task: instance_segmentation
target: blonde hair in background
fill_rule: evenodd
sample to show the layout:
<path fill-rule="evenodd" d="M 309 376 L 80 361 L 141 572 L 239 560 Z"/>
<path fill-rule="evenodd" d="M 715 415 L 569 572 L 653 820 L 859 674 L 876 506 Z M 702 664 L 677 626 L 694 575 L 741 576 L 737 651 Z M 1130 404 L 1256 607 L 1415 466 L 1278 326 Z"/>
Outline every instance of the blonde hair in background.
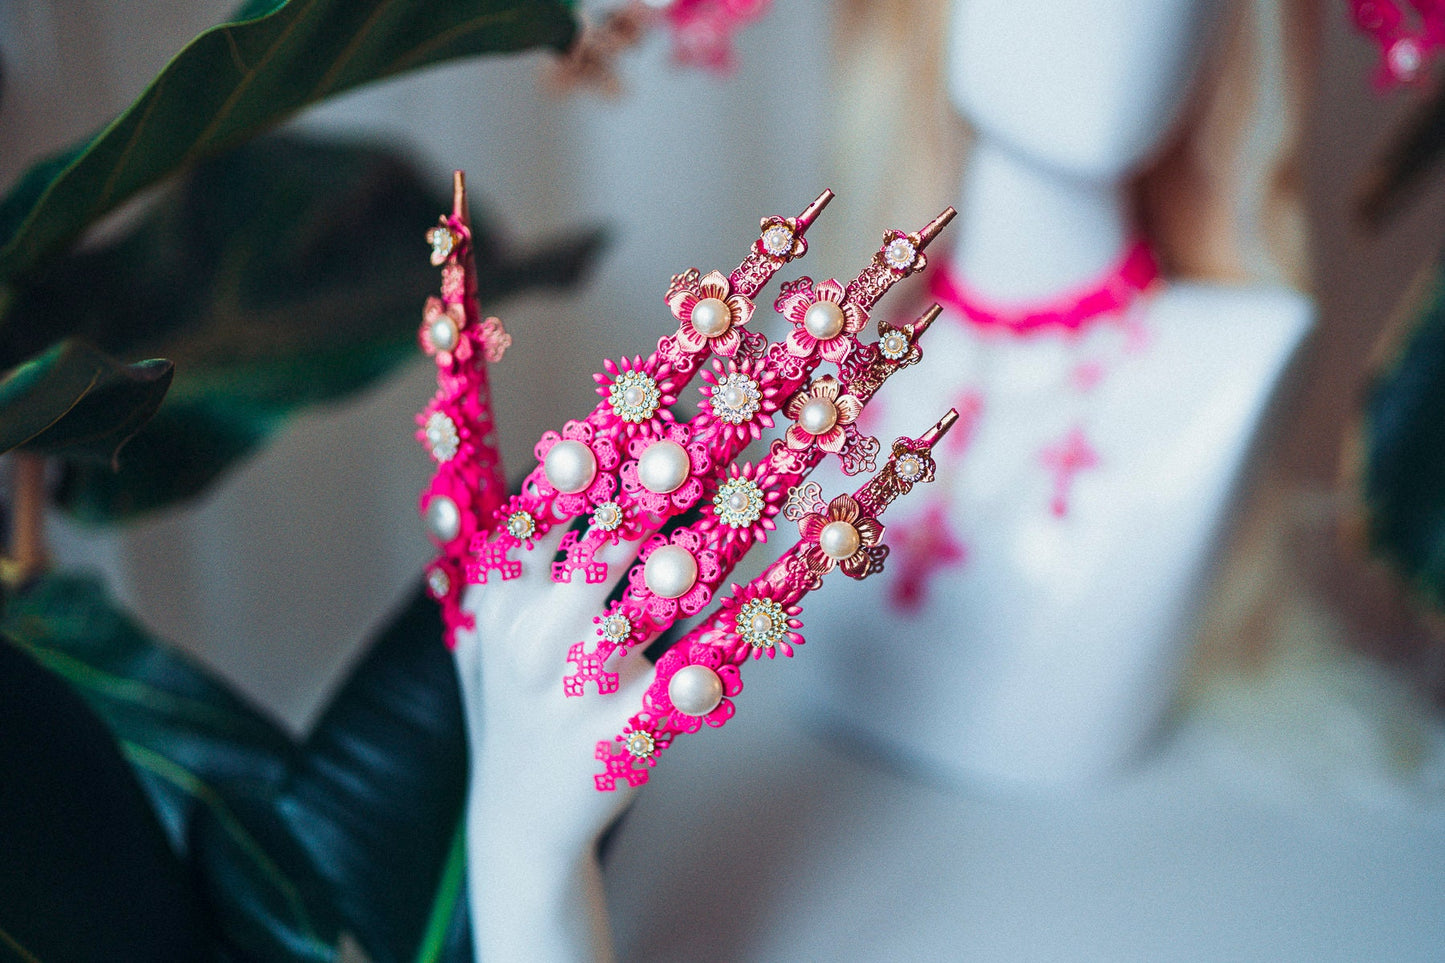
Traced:
<path fill-rule="evenodd" d="M 1176 134 L 1134 182 L 1140 220 L 1169 276 L 1218 282 L 1277 281 L 1306 289 L 1309 272 L 1300 153 L 1320 35 L 1319 8 L 1310 0 L 1237 0 Z M 890 227 L 916 227 L 955 197 L 967 152 L 968 132 L 946 95 L 943 56 L 952 0 L 846 0 L 837 6 L 834 49 L 834 184 L 847 203 L 818 224 L 850 237 L 879 235 Z"/>

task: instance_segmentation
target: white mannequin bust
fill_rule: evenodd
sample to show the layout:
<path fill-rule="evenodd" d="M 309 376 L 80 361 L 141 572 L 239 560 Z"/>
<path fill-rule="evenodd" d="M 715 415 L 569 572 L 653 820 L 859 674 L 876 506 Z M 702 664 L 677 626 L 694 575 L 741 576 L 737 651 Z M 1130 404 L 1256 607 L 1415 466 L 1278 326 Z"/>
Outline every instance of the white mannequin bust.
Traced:
<path fill-rule="evenodd" d="M 791 674 L 800 703 L 907 764 L 943 778 L 1005 786 L 1037 786 L 1087 781 L 1115 769 L 1153 732 L 1175 691 L 1216 548 L 1276 386 L 1312 322 L 1311 304 L 1288 289 L 1172 281 L 1140 296 L 1127 325 L 1108 323 L 1023 337 L 973 326 L 955 314 L 933 326 L 919 373 L 896 384 L 867 429 L 886 443 L 906 426 L 910 409 L 932 397 L 976 407 L 971 441 L 934 493 L 946 499 L 929 518 L 924 498 L 901 506 L 889 521 L 890 570 L 846 593 L 825 587 L 807 610 L 811 644 Z M 1118 261 L 1132 234 L 1128 183 L 1176 127 L 1222 16 L 1218 0 L 1164 0 L 1157 3 L 969 0 L 955 4 L 947 64 L 949 97 L 977 134 L 962 187 L 961 227 L 950 270 L 991 302 L 1004 305 L 1045 303 L 1089 283 Z M 924 605 L 902 610 L 890 601 L 908 567 L 897 541 L 912 523 L 957 536 L 953 559 L 923 577 Z M 1077 428 L 1093 457 L 1076 471 L 1051 473 L 1042 462 Z M 1082 365 L 1102 373 L 1087 391 L 1070 387 Z"/>

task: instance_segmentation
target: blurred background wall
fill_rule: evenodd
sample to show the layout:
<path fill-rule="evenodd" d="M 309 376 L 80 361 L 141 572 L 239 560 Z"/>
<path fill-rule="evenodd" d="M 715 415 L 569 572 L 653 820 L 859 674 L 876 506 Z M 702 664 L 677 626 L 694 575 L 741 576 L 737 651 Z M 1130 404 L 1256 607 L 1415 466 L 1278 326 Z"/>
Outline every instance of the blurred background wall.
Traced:
<path fill-rule="evenodd" d="M 725 80 L 671 67 L 663 38 L 655 36 L 623 65 L 624 95 L 614 102 L 589 94 L 559 100 L 539 85 L 540 55 L 442 67 L 344 97 L 298 120 L 305 127 L 382 140 L 402 146 L 444 191 L 451 167 L 466 168 L 474 203 L 487 206 L 522 246 L 574 226 L 602 224 L 611 238 L 598 269 L 576 296 L 535 298 L 482 309 L 501 313 L 516 342 L 493 378 L 505 456 L 513 474 L 523 468 L 536 435 L 593 404 L 591 374 L 602 357 L 647 351 L 670 321 L 661 297 L 671 274 L 690 266 L 727 268 L 737 263 L 762 214 L 795 213 L 828 182 L 830 5 L 816 0 L 776 0 L 768 19 L 739 38 L 739 72 Z M 431 364 L 419 361 L 359 401 L 309 414 L 192 509 L 104 534 L 54 520 L 52 543 L 62 564 L 102 568 L 121 597 L 160 634 L 196 653 L 294 726 L 303 726 L 347 665 L 366 629 L 408 590 L 430 552 L 413 509 L 431 463 L 412 437 L 412 417 L 432 393 Z M 1351 215 L 1352 189 L 1382 140 L 1418 96 L 1406 91 L 1379 97 L 1369 86 L 1374 50 L 1348 28 L 1344 2 L 1328 4 L 1318 103 L 1306 149 L 1320 324 L 1279 431 L 1268 476 L 1279 491 L 1307 494 L 1331 518 L 1340 505 L 1340 464 L 1369 356 L 1394 305 L 1418 267 L 1434 253 L 1445 203 L 1445 180 L 1379 237 L 1366 234 Z M 31 160 L 90 132 L 128 104 L 174 51 L 230 11 L 231 2 L 0 0 L 0 49 L 5 75 L 0 110 L 0 184 L 8 186 Z M 1348 587 L 1372 586 L 1359 600 L 1373 648 L 1398 656 L 1411 651 L 1416 630 L 1383 579 L 1345 550 L 1322 577 Z M 876 237 L 829 238 L 810 253 L 805 270 L 817 278 L 848 271 L 872 250 Z M 418 224 L 417 258 L 427 254 Z"/>

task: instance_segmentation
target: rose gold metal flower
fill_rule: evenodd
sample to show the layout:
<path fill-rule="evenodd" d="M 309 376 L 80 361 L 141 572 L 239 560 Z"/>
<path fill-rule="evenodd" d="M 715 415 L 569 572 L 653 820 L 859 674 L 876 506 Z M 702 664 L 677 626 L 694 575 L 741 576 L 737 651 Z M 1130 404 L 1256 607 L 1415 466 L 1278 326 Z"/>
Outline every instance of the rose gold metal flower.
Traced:
<path fill-rule="evenodd" d="M 835 453 L 841 451 L 845 443 L 845 426 L 852 424 L 862 411 L 862 403 L 853 394 L 841 394 L 841 383 L 829 374 L 814 380 L 808 388 L 795 394 L 784 407 L 784 414 L 795 422 L 786 432 L 785 438 L 788 449 L 803 451 L 815 444 L 824 451 Z"/>
<path fill-rule="evenodd" d="M 828 504 L 826 514 L 810 513 L 800 520 L 799 529 L 803 542 L 799 556 L 810 572 L 816 576 L 823 576 L 836 565 L 852 578 L 860 578 L 867 574 L 872 563 L 870 550 L 879 545 L 885 529 L 875 518 L 864 516 L 860 505 L 854 497 L 845 493 L 836 497 Z"/>
<path fill-rule="evenodd" d="M 710 344 L 713 351 L 723 357 L 733 357 L 742 343 L 742 333 L 739 329 L 749 322 L 755 309 L 753 302 L 744 295 L 733 293 L 728 278 L 716 270 L 702 277 L 696 284 L 676 287 L 668 296 L 668 304 L 680 324 L 676 337 L 679 346 L 689 352 L 699 351 Z"/>

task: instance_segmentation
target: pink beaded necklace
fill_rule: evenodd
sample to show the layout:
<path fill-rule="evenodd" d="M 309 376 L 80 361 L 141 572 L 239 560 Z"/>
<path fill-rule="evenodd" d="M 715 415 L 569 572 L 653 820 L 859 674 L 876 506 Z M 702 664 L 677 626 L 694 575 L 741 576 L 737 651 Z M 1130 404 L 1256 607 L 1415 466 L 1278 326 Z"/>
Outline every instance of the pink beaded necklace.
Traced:
<path fill-rule="evenodd" d="M 1157 261 L 1148 243 L 1141 239 L 1129 245 L 1122 257 L 1097 280 L 1038 306 L 998 306 L 976 292 L 962 279 L 951 273 L 946 262 L 932 279 L 930 293 L 934 299 L 972 324 L 987 328 L 1002 328 L 1022 336 L 1047 330 L 1077 331 L 1094 319 L 1120 314 L 1161 275 Z"/>

